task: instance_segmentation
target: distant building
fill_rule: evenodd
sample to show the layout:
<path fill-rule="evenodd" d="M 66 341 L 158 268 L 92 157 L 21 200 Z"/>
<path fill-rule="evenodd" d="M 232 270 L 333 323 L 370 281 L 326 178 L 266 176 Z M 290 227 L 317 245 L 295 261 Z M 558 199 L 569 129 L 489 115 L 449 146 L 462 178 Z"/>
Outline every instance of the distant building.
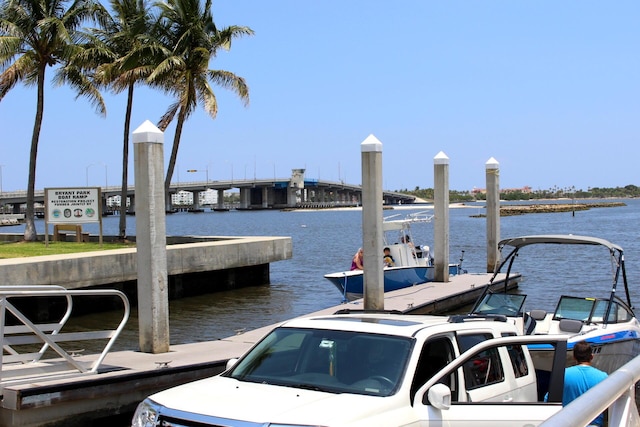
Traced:
<path fill-rule="evenodd" d="M 121 195 L 113 195 L 108 198 L 106 204 L 108 208 L 115 208 L 121 206 Z M 126 202 L 126 206 L 129 207 L 130 205 L 130 200 L 127 196 Z"/>
<path fill-rule="evenodd" d="M 525 187 L 517 188 L 504 188 L 500 189 L 500 193 L 513 193 L 518 192 L 528 194 L 532 192 L 532 188 L 529 186 L 523 186 Z M 482 194 L 486 194 L 486 189 L 474 188 L 471 192 L 473 195 Z"/>
<path fill-rule="evenodd" d="M 194 204 L 194 193 L 189 191 L 179 191 L 171 195 L 172 203 L 174 205 L 190 206 Z M 198 193 L 198 204 L 201 206 L 215 205 L 218 201 L 218 191 L 213 189 L 209 189 Z"/>
<path fill-rule="evenodd" d="M 198 192 L 199 204 L 201 206 L 216 205 L 218 198 L 218 194 L 217 190 L 212 189 L 207 189 L 206 191 Z M 172 203 L 174 205 L 179 205 L 188 206 L 193 205 L 193 193 L 188 191 L 180 191 L 171 195 Z M 115 208 L 120 206 L 121 200 L 121 195 L 113 195 L 107 199 L 106 204 L 108 208 Z M 127 207 L 130 207 L 130 199 L 127 197 Z"/>

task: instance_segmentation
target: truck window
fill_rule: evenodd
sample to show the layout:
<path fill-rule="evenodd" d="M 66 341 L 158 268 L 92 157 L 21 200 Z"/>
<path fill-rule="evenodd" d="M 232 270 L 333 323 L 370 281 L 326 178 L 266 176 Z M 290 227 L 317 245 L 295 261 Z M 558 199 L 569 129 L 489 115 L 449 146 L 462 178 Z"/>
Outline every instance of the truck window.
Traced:
<path fill-rule="evenodd" d="M 462 366 L 467 390 L 471 390 L 504 381 L 504 373 L 497 347 L 479 353 Z M 457 340 L 461 352 L 468 350 L 476 344 L 492 338 L 491 334 L 472 334 L 468 335 L 458 335 Z"/>
<path fill-rule="evenodd" d="M 415 392 L 435 374 L 443 368 L 454 359 L 454 352 L 452 343 L 450 339 L 445 337 L 432 339 L 425 343 L 421 351 L 416 372 L 412 381 L 411 394 L 412 401 Z M 454 373 L 440 381 L 448 386 L 452 392 L 452 400 L 456 402 L 458 397 L 455 377 Z"/>
<path fill-rule="evenodd" d="M 521 345 L 513 345 L 507 347 L 508 352 L 512 365 L 515 377 L 518 378 L 526 376 L 529 374 L 527 362 Z"/>

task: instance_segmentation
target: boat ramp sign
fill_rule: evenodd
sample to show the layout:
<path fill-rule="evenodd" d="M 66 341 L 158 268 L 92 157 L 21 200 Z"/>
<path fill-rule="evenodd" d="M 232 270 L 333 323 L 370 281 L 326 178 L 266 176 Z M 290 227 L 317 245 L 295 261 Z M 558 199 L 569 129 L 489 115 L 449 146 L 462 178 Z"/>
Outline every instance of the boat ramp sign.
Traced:
<path fill-rule="evenodd" d="M 85 188 L 49 188 L 45 189 L 45 218 L 46 222 L 54 224 L 77 224 L 101 222 L 101 199 L 100 188 L 97 187 Z"/>

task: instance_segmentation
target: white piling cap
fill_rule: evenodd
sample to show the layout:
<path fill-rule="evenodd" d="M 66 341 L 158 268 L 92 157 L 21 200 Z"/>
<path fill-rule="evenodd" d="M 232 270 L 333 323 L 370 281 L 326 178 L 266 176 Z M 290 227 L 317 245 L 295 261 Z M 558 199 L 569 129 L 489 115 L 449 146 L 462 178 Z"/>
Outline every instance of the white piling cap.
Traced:
<path fill-rule="evenodd" d="M 492 170 L 499 169 L 499 162 L 494 158 L 492 157 L 486 162 L 485 167 L 488 170 Z"/>
<path fill-rule="evenodd" d="M 132 135 L 133 143 L 164 143 L 164 133 L 156 127 L 153 123 L 146 119 L 137 129 L 133 131 Z"/>
<path fill-rule="evenodd" d="M 372 134 L 370 134 L 361 144 L 361 152 L 382 152 L 382 143 Z"/>
<path fill-rule="evenodd" d="M 434 158 L 434 165 L 445 165 L 449 164 L 449 159 L 447 155 L 442 151 L 440 151 Z"/>

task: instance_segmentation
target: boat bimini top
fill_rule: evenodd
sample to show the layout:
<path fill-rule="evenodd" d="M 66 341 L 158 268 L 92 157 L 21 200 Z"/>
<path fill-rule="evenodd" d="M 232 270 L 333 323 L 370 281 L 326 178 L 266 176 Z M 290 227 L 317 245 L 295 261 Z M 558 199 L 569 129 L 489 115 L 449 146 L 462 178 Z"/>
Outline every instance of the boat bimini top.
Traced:
<path fill-rule="evenodd" d="M 616 289 L 621 273 L 626 297 L 626 304 L 632 308 L 624 263 L 624 255 L 622 247 L 601 238 L 568 234 L 566 235 L 552 235 L 533 235 L 504 239 L 498 243 L 498 249 L 503 257 L 502 261 L 498 264 L 489 283 L 492 283 L 496 277 L 501 271 L 506 264 L 507 266 L 506 277 L 504 281 L 506 294 L 506 288 L 513 263 L 520 249 L 529 245 L 538 244 L 594 245 L 604 247 L 608 249 L 612 263 L 615 269 L 612 281 L 609 301 L 610 305 L 616 297 Z M 504 257 L 504 252 L 509 249 L 506 247 L 512 248 L 510 252 Z"/>

